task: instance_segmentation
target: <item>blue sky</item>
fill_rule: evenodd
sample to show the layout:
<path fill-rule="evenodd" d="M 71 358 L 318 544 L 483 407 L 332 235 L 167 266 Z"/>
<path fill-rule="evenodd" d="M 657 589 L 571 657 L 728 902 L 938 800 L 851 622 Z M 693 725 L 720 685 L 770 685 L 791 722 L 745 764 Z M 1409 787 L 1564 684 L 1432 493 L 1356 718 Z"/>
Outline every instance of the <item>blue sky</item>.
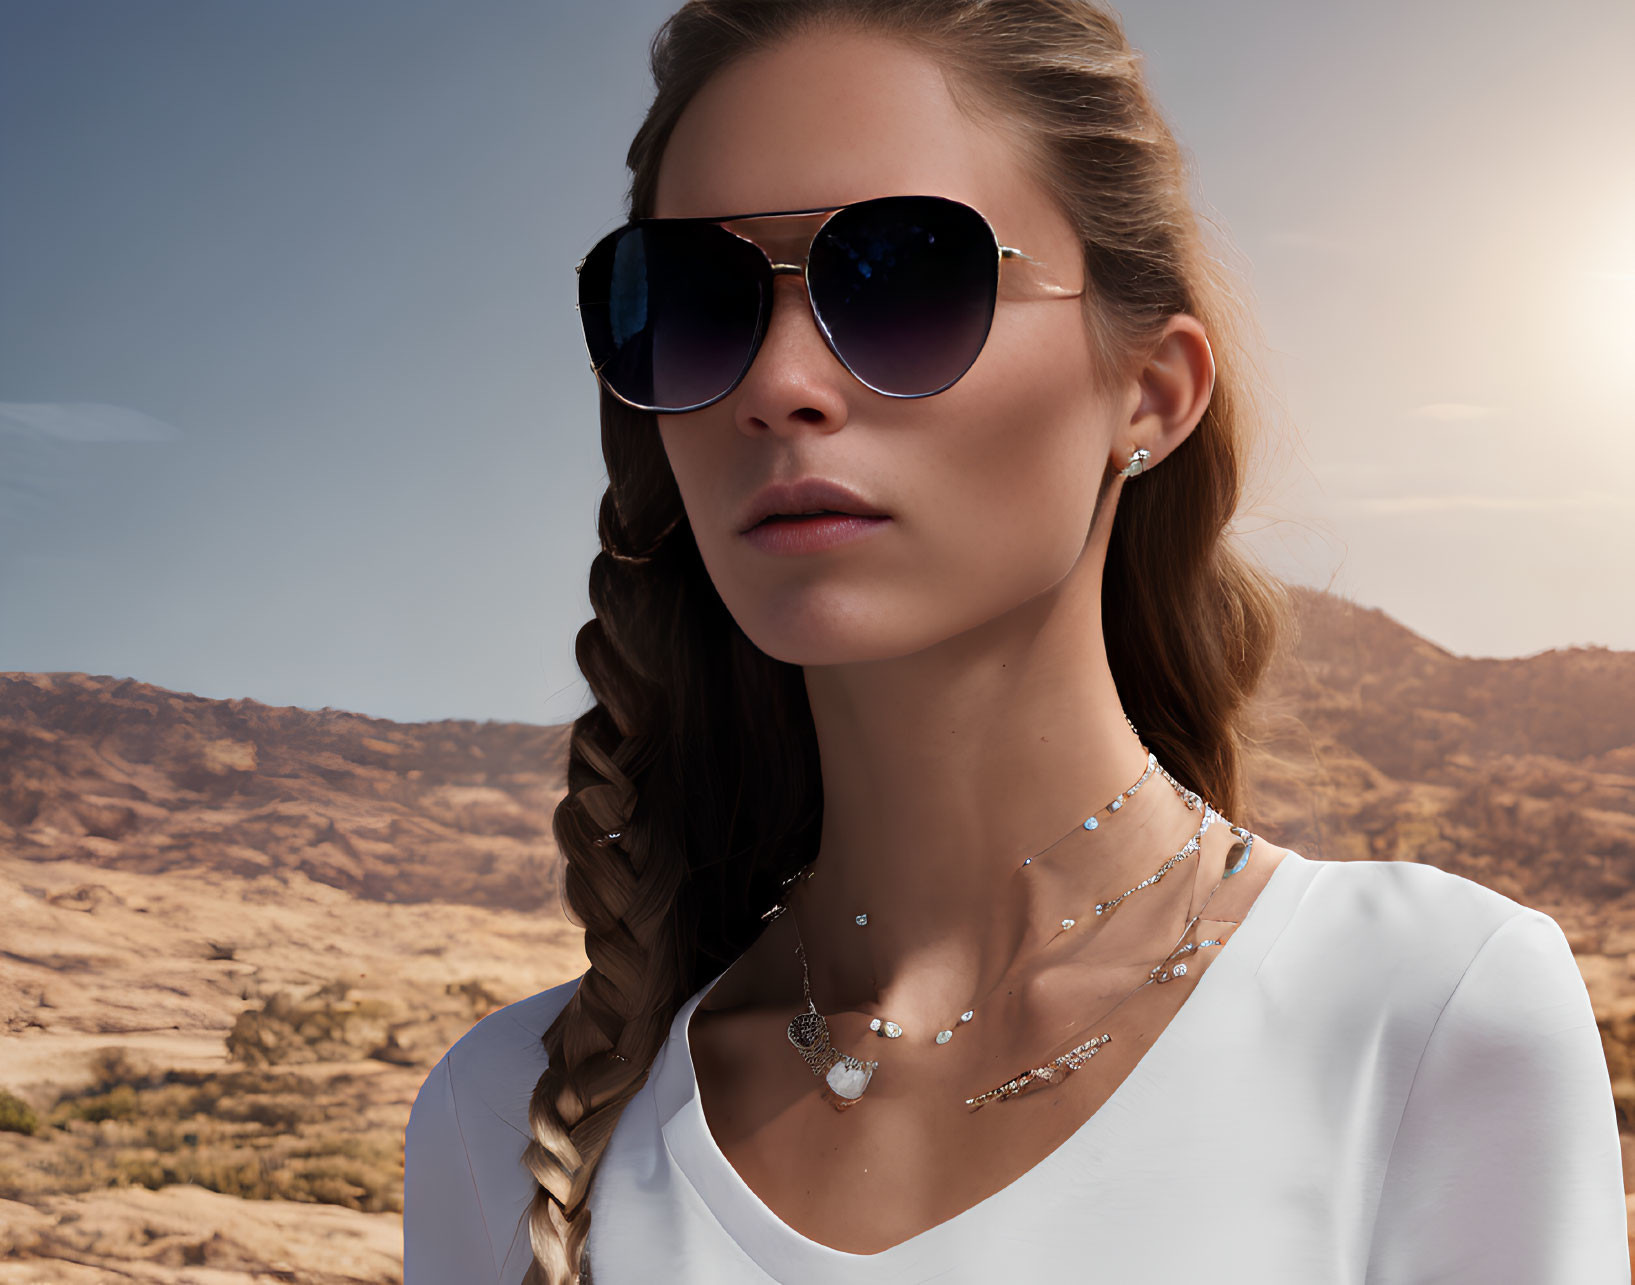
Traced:
<path fill-rule="evenodd" d="M 649 98 L 646 43 L 670 3 L 369 0 L 5 0 L 0 18 L 0 670 L 90 670 L 222 698 L 348 709 L 403 720 L 453 717 L 567 721 L 589 700 L 572 658 L 603 485 L 594 389 L 573 314 L 573 263 L 622 216 L 624 150 Z M 1635 645 L 1635 90 L 1635 9 L 1624 0 L 1567 0 L 1547 11 L 1510 0 L 1388 0 L 1372 5 L 1130 3 L 1118 7 L 1195 170 L 1199 204 L 1242 265 L 1267 342 L 1275 421 L 1240 528 L 1270 566 L 1297 582 L 1334 587 L 1462 654 L 1509 656 L 1583 643 Z"/>

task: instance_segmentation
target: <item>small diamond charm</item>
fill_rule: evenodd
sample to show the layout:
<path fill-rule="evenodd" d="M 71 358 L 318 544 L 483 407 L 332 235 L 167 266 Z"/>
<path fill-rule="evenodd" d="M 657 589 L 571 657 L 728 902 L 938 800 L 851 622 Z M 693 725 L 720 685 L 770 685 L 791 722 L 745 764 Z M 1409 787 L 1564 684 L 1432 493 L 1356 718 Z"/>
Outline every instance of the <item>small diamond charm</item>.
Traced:
<path fill-rule="evenodd" d="M 1173 976 L 1185 976 L 1188 970 L 1188 965 L 1184 962 L 1180 962 L 1175 965 L 1171 971 Z"/>
<path fill-rule="evenodd" d="M 881 1029 L 882 1023 L 881 1019 L 877 1017 L 871 1020 L 869 1027 L 870 1030 L 877 1032 Z"/>
<path fill-rule="evenodd" d="M 936 1043 L 940 1045 L 948 1042 L 951 1038 L 952 1034 L 952 1030 L 943 1030 L 938 1033 L 936 1037 Z"/>
<path fill-rule="evenodd" d="M 974 1010 L 969 1010 L 962 1014 L 960 1019 L 961 1023 L 970 1021 L 974 1015 Z"/>
<path fill-rule="evenodd" d="M 1062 919 L 1062 928 L 1065 930 L 1071 928 L 1076 922 L 1076 920 L 1071 918 Z"/>
<path fill-rule="evenodd" d="M 1115 799 L 1110 805 L 1110 810 L 1115 811 L 1120 809 L 1122 805 L 1122 799 Z"/>
<path fill-rule="evenodd" d="M 859 926 L 866 925 L 868 918 L 867 913 L 856 915 L 855 921 Z"/>
<path fill-rule="evenodd" d="M 888 1020 L 884 1025 L 884 1033 L 887 1038 L 896 1038 L 901 1036 L 902 1032 L 902 1028 L 897 1024 Z"/>
<path fill-rule="evenodd" d="M 1084 823 L 1083 828 L 1087 830 L 1094 830 L 1098 828 L 1099 822 L 1095 816 L 1090 816 Z"/>

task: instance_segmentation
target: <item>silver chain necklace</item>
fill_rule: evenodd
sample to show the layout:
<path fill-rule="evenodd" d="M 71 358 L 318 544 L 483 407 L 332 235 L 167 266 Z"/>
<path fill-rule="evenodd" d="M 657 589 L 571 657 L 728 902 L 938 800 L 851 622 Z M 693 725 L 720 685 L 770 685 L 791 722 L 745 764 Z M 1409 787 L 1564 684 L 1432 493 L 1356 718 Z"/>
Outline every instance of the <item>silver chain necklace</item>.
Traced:
<path fill-rule="evenodd" d="M 845 1110 L 859 1101 L 880 1062 L 862 1059 L 833 1048 L 825 1018 L 816 1008 L 811 995 L 808 968 L 797 916 L 793 917 L 802 969 L 806 1010 L 789 1021 L 788 1040 L 825 1085 L 823 1095 L 837 1110 Z M 1127 897 L 1159 882 L 1164 874 L 1199 849 L 1203 836 L 1220 813 L 1164 770 L 1149 749 L 1147 768 L 1139 780 L 1068 833 L 1099 828 L 1099 813 L 1116 813 L 1156 771 L 1161 773 L 1192 810 L 1203 809 L 1204 818 L 1197 833 L 1151 875 L 1123 893 L 1094 907 L 1094 914 L 1102 917 Z M 1032 1067 L 992 1090 L 964 1102 L 975 1109 L 991 1100 L 1013 1096 L 1034 1082 L 1052 1083 L 1088 1062 L 1113 1037 L 1106 1032 L 1039 1067 Z M 1207 946 L 1220 946 L 1219 939 L 1180 945 L 1149 971 L 1149 976 L 1107 1011 L 1113 1012 L 1144 986 L 1187 974 L 1187 963 L 1171 961 Z M 1182 943 L 1223 881 L 1243 868 L 1254 836 L 1241 827 L 1230 827 L 1244 842 L 1244 854 L 1224 875 L 1180 934 Z M 789 888 L 815 873 L 816 859 L 783 881 L 781 900 L 761 917 L 773 921 L 789 909 Z M 875 1017 L 869 1028 L 885 1038 L 899 1038 L 904 1033 L 898 1024 Z M 958 1022 L 936 1033 L 937 1045 L 948 1043 L 957 1027 L 974 1019 L 975 1005 L 961 1015 Z M 1079 921 L 1064 917 L 1059 930 L 1040 949 L 1044 949 Z M 1025 868 L 1068 836 L 1064 835 L 1020 864 Z M 867 914 L 856 915 L 858 926 L 867 924 Z M 1127 716 L 1125 722 L 1136 732 Z"/>
<path fill-rule="evenodd" d="M 1147 979 L 1134 988 L 1103 1014 L 1104 1018 L 1121 1006 L 1134 994 L 1148 985 L 1167 982 L 1188 972 L 1186 960 L 1172 963 L 1178 956 L 1190 954 L 1205 947 L 1224 945 L 1220 939 L 1209 939 L 1198 943 L 1184 941 L 1224 881 L 1241 871 L 1247 862 L 1255 836 L 1244 827 L 1228 825 L 1230 830 L 1243 842 L 1243 854 L 1222 875 L 1198 911 L 1188 922 L 1181 934 L 1176 947 L 1150 971 Z M 979 1108 L 989 1101 L 1012 1097 L 1022 1092 L 1029 1084 L 1058 1082 L 1057 1077 L 1064 1067 L 1070 1073 L 1089 1061 L 1099 1049 L 1111 1041 L 1111 1033 L 1104 1032 L 1039 1067 L 1032 1067 L 1000 1085 L 965 1101 L 968 1106 Z M 1206 804 L 1206 819 L 1221 816 Z"/>

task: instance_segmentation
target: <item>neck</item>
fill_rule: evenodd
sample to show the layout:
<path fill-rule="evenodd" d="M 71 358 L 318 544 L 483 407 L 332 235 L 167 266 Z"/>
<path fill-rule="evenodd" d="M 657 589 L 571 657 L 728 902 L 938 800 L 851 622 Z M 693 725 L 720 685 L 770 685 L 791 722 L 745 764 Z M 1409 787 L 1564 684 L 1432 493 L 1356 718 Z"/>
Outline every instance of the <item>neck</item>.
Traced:
<path fill-rule="evenodd" d="M 975 995 L 1036 960 L 1083 950 L 1112 963 L 1146 958 L 1165 931 L 1176 934 L 1185 920 L 1196 859 L 1182 864 L 1157 887 L 1135 893 L 1102 920 L 1093 909 L 1147 878 L 1196 834 L 1203 821 L 1158 770 L 1114 813 L 1105 809 L 1147 769 L 1147 752 L 1124 718 L 1097 629 L 1076 631 L 1095 640 L 1094 652 L 1051 649 L 1049 636 L 1032 636 L 1038 654 L 1002 655 L 960 639 L 905 659 L 805 671 L 822 761 L 825 815 L 813 874 L 791 888 L 790 906 L 806 949 L 814 998 L 825 1012 L 857 1007 L 912 1015 L 957 1013 Z M 1077 938 L 1053 941 L 1067 917 L 1076 919 Z"/>

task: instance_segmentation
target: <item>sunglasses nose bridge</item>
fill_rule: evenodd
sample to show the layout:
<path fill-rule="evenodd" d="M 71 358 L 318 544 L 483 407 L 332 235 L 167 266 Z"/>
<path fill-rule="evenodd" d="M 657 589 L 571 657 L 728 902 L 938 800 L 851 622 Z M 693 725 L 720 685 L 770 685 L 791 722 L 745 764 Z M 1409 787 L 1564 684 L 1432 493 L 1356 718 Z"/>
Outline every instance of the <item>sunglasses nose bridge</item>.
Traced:
<path fill-rule="evenodd" d="M 841 371 L 856 375 L 838 351 L 828 326 L 812 300 L 803 264 L 778 263 L 772 260 L 771 275 L 774 282 L 779 277 L 794 277 L 798 284 L 782 290 L 775 290 L 769 303 L 764 326 L 747 374 L 759 363 L 765 363 L 770 352 L 775 363 L 792 360 L 801 364 L 809 363 L 821 353 Z M 799 329 L 809 326 L 811 333 L 797 338 L 787 328 L 792 323 Z M 792 289 L 800 298 L 785 298 L 781 307 L 776 296 L 787 294 Z"/>
<path fill-rule="evenodd" d="M 820 210 L 785 214 L 755 215 L 721 221 L 719 226 L 733 235 L 755 245 L 766 257 L 774 272 L 794 266 L 800 272 L 817 232 L 828 220 L 834 211 Z"/>

